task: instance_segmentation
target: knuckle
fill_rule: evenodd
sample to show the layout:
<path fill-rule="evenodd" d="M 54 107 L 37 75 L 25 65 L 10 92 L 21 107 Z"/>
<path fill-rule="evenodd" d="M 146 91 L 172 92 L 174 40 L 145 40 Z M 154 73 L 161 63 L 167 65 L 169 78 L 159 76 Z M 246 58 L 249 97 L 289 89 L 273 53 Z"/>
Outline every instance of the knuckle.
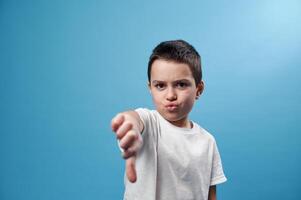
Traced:
<path fill-rule="evenodd" d="M 116 135 L 118 139 L 121 139 L 123 134 L 122 131 L 123 130 L 117 130 Z"/>
<path fill-rule="evenodd" d="M 115 123 L 114 117 L 111 121 L 111 125 L 114 125 Z"/>
<path fill-rule="evenodd" d="M 122 126 L 123 131 L 125 132 L 129 132 L 132 128 L 132 124 L 128 122 L 124 122 L 124 124 Z"/>
<path fill-rule="evenodd" d="M 118 113 L 115 118 L 118 119 L 122 118 L 123 116 L 123 114 L 122 113 Z"/>
<path fill-rule="evenodd" d="M 118 128 L 118 129 L 116 133 L 119 137 L 121 137 L 126 134 L 128 134 L 128 133 L 132 128 L 133 125 L 131 123 L 125 122 Z"/>
<path fill-rule="evenodd" d="M 126 140 L 124 138 L 120 140 L 119 144 L 121 148 L 125 149 L 126 147 Z"/>
<path fill-rule="evenodd" d="M 127 151 L 128 154 L 133 154 L 135 152 L 133 148 L 131 147 L 132 148 L 128 148 Z"/>
<path fill-rule="evenodd" d="M 125 158 L 126 159 L 135 155 L 135 150 L 131 148 L 128 148 L 123 154 L 123 158 Z"/>
<path fill-rule="evenodd" d="M 120 142 L 120 146 L 123 150 L 124 149 L 127 147 L 127 144 L 124 142 Z"/>
<path fill-rule="evenodd" d="M 120 147 L 124 148 L 128 148 L 133 146 L 136 142 L 140 143 L 139 140 L 140 139 L 138 134 L 134 130 L 130 130 L 126 132 L 124 130 L 124 134 L 121 130 L 120 133 L 118 130 L 117 134 L 117 138 L 120 139 Z"/>
<path fill-rule="evenodd" d="M 115 115 L 115 117 L 110 121 L 113 123 L 117 123 L 119 118 L 120 118 L 120 114 L 119 114 Z"/>
<path fill-rule="evenodd" d="M 130 122 L 125 122 L 125 124 L 126 128 L 130 130 L 131 129 L 133 128 L 133 124 Z"/>
<path fill-rule="evenodd" d="M 122 139 L 121 135 L 116 133 L 116 136 L 118 140 Z"/>
<path fill-rule="evenodd" d="M 136 131 L 132 130 L 130 131 L 129 132 L 129 136 L 133 139 L 137 139 L 137 135 Z"/>

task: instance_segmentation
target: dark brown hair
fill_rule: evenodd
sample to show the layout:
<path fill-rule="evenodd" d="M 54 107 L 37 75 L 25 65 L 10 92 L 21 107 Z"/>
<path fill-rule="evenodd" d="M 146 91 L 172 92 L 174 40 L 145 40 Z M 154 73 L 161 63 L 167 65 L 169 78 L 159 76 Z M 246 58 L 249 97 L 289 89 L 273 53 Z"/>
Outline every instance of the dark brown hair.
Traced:
<path fill-rule="evenodd" d="M 181 63 L 184 63 L 188 65 L 191 71 L 195 81 L 196 85 L 200 83 L 202 79 L 201 59 L 200 56 L 193 46 L 183 40 L 173 40 L 169 41 L 166 41 L 162 42 L 157 46 L 154 49 L 149 59 L 148 66 L 148 80 L 150 83 L 151 77 L 151 71 L 152 65 L 155 60 L 159 59 Z"/>

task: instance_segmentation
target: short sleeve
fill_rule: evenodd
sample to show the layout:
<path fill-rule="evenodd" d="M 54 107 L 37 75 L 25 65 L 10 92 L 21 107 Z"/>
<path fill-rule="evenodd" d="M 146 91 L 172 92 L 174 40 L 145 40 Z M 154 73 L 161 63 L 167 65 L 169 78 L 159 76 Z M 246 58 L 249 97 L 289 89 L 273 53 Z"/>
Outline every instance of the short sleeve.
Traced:
<path fill-rule="evenodd" d="M 220 184 L 227 181 L 227 179 L 224 174 L 222 164 L 221 158 L 220 156 L 216 142 L 214 140 L 213 153 L 212 167 L 211 174 L 211 179 L 210 186 Z"/>
<path fill-rule="evenodd" d="M 139 116 L 143 124 L 144 128 L 142 132 L 142 136 L 145 132 L 154 132 L 156 130 L 157 124 L 158 121 L 156 116 L 153 110 L 151 110 L 144 108 L 139 108 L 135 110 Z"/>
<path fill-rule="evenodd" d="M 150 111 L 148 109 L 142 108 L 137 108 L 139 109 L 135 109 L 135 111 L 139 116 L 143 124 L 144 128 L 142 132 L 142 133 L 146 131 L 144 130 L 147 130 L 149 126 L 149 119 Z"/>

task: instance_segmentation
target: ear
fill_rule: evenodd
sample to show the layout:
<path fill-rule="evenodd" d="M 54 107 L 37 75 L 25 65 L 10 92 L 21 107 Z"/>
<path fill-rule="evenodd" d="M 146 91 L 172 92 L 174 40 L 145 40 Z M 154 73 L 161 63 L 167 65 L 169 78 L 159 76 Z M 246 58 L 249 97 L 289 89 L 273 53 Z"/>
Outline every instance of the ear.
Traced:
<path fill-rule="evenodd" d="M 204 90 L 204 83 L 202 80 L 197 86 L 196 95 L 196 99 L 198 99 L 200 97 Z"/>

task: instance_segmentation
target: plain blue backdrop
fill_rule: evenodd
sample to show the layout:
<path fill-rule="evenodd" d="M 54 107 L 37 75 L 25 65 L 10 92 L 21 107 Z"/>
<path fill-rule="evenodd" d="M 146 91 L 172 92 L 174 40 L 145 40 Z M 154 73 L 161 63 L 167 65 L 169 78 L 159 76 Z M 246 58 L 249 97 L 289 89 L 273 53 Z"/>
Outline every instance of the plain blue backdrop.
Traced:
<path fill-rule="evenodd" d="M 206 87 L 203 95 L 194 108 L 191 117 L 214 135 L 218 143 L 228 181 L 218 187 L 218 199 L 245 200 L 264 199 L 301 200 L 300 190 L 301 166 L 301 91 L 301 2 L 297 0 L 213 1 L 206 0 L 192 1 L 111 1 L 107 0 L 63 1 L 58 0 L 27 1 L 1 0 L 0 5 L 0 84 L 1 91 L 0 106 L 1 119 L 0 152 L 0 200 L 44 200 L 121 199 L 123 194 L 123 178 L 124 162 L 117 147 L 115 138 L 110 129 L 111 118 L 118 112 L 139 107 L 153 108 L 147 85 L 146 67 L 151 50 L 162 40 L 184 39 L 191 43 L 201 54 Z"/>

